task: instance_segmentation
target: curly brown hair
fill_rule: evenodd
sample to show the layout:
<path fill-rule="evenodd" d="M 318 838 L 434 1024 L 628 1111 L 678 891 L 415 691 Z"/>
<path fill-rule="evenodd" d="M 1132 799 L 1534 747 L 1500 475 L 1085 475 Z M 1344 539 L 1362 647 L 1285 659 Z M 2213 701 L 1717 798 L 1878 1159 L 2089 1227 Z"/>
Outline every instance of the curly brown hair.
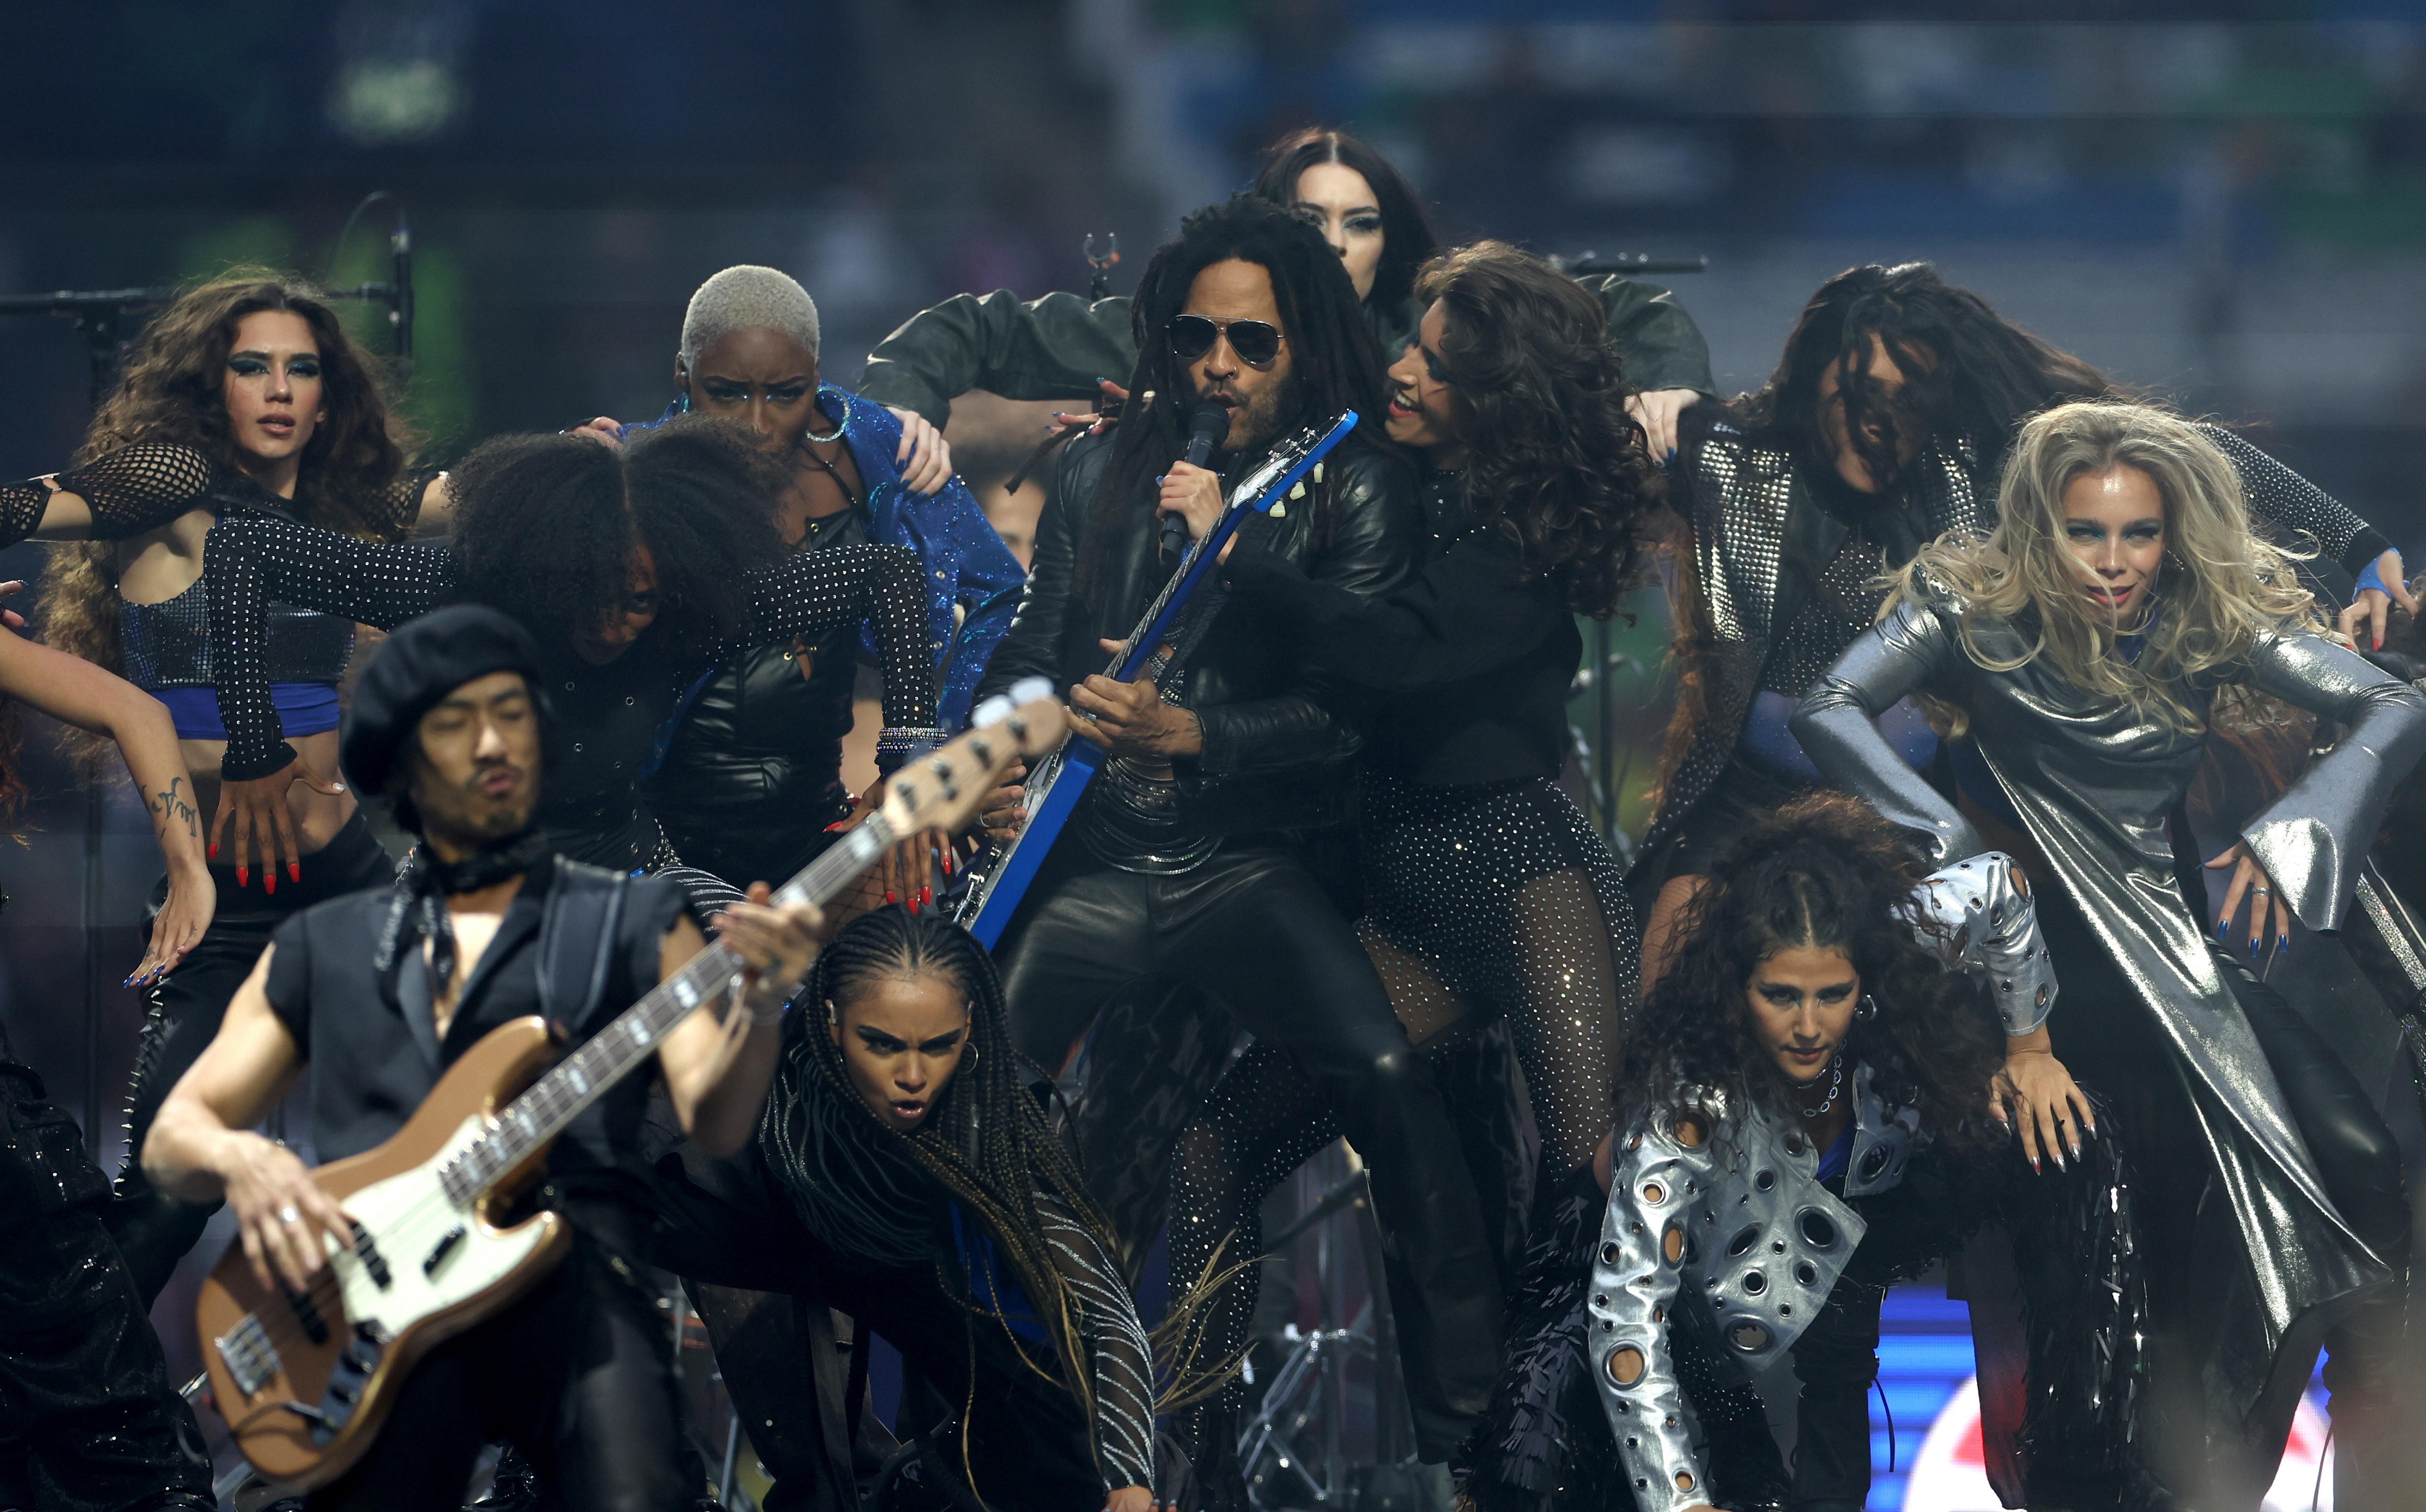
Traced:
<path fill-rule="evenodd" d="M 1546 261 L 1503 242 L 1484 239 L 1428 262 L 1415 281 L 1417 300 L 1444 306 L 1444 330 L 1437 355 L 1450 389 L 1457 429 L 1469 453 L 1464 486 L 1470 506 L 1520 545 L 1528 572 L 1555 578 L 1574 613 L 1604 619 L 1618 615 L 1644 551 L 1646 522 L 1664 499 L 1664 481 L 1640 426 L 1625 410 L 1632 391 L 1624 379 L 1620 356 L 1607 339 L 1605 312 L 1594 297 Z"/>
<path fill-rule="evenodd" d="M 315 526 L 380 539 L 400 539 L 412 523 L 412 503 L 396 489 L 416 441 L 401 419 L 389 410 L 379 361 L 345 332 L 332 309 L 300 280 L 262 268 L 245 267 L 191 289 L 153 319 L 114 389 L 92 418 L 74 461 L 82 465 L 137 442 L 188 445 L 229 469 L 239 461 L 221 395 L 222 376 L 238 327 L 248 314 L 268 311 L 294 314 L 310 327 L 321 359 L 327 414 L 303 450 L 293 506 L 299 518 Z M 45 642 L 114 671 L 123 672 L 115 543 L 96 541 L 57 548 L 45 571 L 43 630 Z"/>
<path fill-rule="evenodd" d="M 2002 1029 L 1983 985 L 1947 967 L 1917 939 L 1904 904 L 1928 870 L 1907 835 L 1856 797 L 1825 792 L 1798 800 L 1754 827 L 1717 859 L 1706 887 L 1680 915 L 1677 952 L 1643 1005 L 1619 1070 L 1621 1118 L 1640 1118 L 1645 1109 L 1687 1104 L 1694 1088 L 1720 1089 L 1736 1107 L 1752 1101 L 1786 1117 L 1786 1080 L 1770 1070 L 1745 1005 L 1745 986 L 1761 962 L 1781 951 L 1801 947 L 1841 950 L 1853 965 L 1877 1013 L 1853 1024 L 1844 1046 L 1848 1058 L 1872 1068 L 1874 1090 L 1891 1106 L 1916 1106 L 1932 1135 L 1957 1147 L 1982 1148 L 2000 1137 L 1989 1117 L 1988 1091 L 2006 1059 Z"/>

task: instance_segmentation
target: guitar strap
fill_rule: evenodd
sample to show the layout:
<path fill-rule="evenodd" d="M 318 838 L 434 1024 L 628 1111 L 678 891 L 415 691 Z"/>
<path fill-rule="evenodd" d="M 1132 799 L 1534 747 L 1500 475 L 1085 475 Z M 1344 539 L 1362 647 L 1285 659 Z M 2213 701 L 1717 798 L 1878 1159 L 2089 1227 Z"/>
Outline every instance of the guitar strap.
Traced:
<path fill-rule="evenodd" d="M 542 915 L 539 941 L 538 985 L 542 1013 L 549 1022 L 575 1033 L 588 1023 L 605 993 L 613 960 L 630 878 L 623 873 L 583 865 L 557 856 L 552 884 Z"/>

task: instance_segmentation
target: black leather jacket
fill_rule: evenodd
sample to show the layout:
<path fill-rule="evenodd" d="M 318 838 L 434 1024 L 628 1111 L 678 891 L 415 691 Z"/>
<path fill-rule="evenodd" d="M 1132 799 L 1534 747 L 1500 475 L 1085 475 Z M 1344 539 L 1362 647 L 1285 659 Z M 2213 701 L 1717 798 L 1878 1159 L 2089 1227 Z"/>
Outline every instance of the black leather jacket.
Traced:
<path fill-rule="evenodd" d="M 1226 605 L 1189 661 L 1184 701 L 1202 723 L 1203 752 L 1176 763 L 1183 822 L 1199 834 L 1235 834 L 1324 826 L 1344 819 L 1352 763 L 1368 699 L 1306 669 L 1293 640 L 1242 601 Z M 1097 641 L 1125 639 L 1171 572 L 1160 559 L 1151 481 L 1111 528 L 1092 602 L 1080 602 L 1073 587 L 1083 525 L 1093 516 L 1097 488 L 1113 453 L 1109 436 L 1081 439 L 1066 448 L 1054 495 L 1041 515 L 1030 571 L 1017 619 L 995 651 L 978 693 L 987 696 L 1026 676 L 1045 675 L 1061 690 L 1103 670 L 1108 658 Z M 1386 593 L 1410 575 L 1419 553 L 1422 525 L 1413 470 L 1403 458 L 1366 442 L 1360 430 L 1333 452 L 1304 500 L 1291 500 L 1270 542 L 1316 579 L 1366 594 Z M 1228 461 L 1224 480 L 1235 481 L 1262 458 L 1254 454 Z"/>
<path fill-rule="evenodd" d="M 839 778 L 840 743 L 851 727 L 859 632 L 854 625 L 810 642 L 785 642 L 739 653 L 718 667 L 696 691 L 645 794 L 683 861 L 712 872 L 740 887 L 760 879 L 779 886 L 824 846 L 826 827 L 848 812 L 850 799 Z"/>

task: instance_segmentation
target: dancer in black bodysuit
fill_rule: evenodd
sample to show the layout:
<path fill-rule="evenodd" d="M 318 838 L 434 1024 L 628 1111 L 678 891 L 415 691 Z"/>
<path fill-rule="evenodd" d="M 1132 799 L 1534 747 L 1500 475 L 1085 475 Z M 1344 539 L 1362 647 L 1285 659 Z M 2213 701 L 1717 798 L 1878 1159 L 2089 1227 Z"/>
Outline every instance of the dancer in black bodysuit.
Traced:
<path fill-rule="evenodd" d="M 983 1505 L 1045 1512 L 1148 1512 L 1154 1488 L 1155 1367 L 1102 1215 L 1028 1086 L 1036 1071 L 1012 1047 L 994 964 L 974 939 L 936 912 L 889 905 L 852 921 L 828 945 L 794 1015 L 755 1147 L 736 1162 L 663 1161 L 658 1262 L 714 1287 L 796 1293 L 815 1306 L 837 1308 L 898 1348 L 917 1383 L 894 1424 L 904 1439 L 922 1439 L 928 1472 L 973 1486 Z M 807 1392 L 783 1393 L 776 1371 L 727 1371 L 727 1381 L 787 1505 L 809 1504 L 799 1480 L 849 1487 L 850 1465 L 820 1466 L 821 1453 L 784 1456 L 784 1443 L 839 1444 L 845 1439 L 778 1419 L 805 1412 Z M 795 1357 L 789 1375 L 813 1376 L 819 1362 Z M 858 1404 L 834 1400 L 818 1409 L 855 1413 Z M 736 1295 L 708 1292 L 708 1311 Z"/>
<path fill-rule="evenodd" d="M 156 1296 L 213 1211 L 168 1201 L 153 1192 L 133 1157 L 169 1089 L 216 1032 L 224 1007 L 278 924 L 310 903 L 387 881 L 394 865 L 357 812 L 354 796 L 311 774 L 334 768 L 339 682 L 354 645 L 350 620 L 274 603 L 263 654 L 271 692 L 305 764 L 260 782 L 219 782 L 226 731 L 211 685 L 216 675 L 206 606 L 203 539 L 218 519 L 259 513 L 387 540 L 400 539 L 443 484 L 405 466 L 408 435 L 384 406 L 373 359 L 345 334 L 329 306 L 295 281 L 259 275 L 224 278 L 192 290 L 154 318 L 69 472 L 0 488 L 0 545 L 27 538 L 79 542 L 57 550 L 43 580 L 44 631 L 49 643 L 124 676 L 169 706 L 187 765 L 175 799 L 206 817 L 218 909 L 207 934 L 170 970 L 155 957 L 137 973 L 148 1009 L 126 1107 L 128 1152 L 107 1222 L 144 1296 Z M 150 900 L 156 918 L 170 899 L 165 881 Z"/>
<path fill-rule="evenodd" d="M 456 472 L 457 530 L 452 549 L 367 542 L 259 515 L 226 522 L 207 539 L 221 706 L 228 717 L 230 768 L 272 771 L 294 759 L 267 692 L 257 627 L 271 598 L 391 626 L 457 598 L 506 607 L 540 633 L 542 676 L 569 735 L 537 819 L 553 845 L 573 858 L 623 871 L 680 865 L 636 789 L 684 689 L 734 648 L 869 621 L 884 652 L 888 723 L 923 728 L 932 720 L 934 673 L 916 556 L 898 546 L 867 545 L 785 558 L 768 512 L 781 475 L 729 423 L 704 420 L 674 423 L 619 451 L 573 436 L 504 437 L 475 451 Z M 736 894 L 730 883 L 686 868 L 685 886 L 703 911 Z"/>

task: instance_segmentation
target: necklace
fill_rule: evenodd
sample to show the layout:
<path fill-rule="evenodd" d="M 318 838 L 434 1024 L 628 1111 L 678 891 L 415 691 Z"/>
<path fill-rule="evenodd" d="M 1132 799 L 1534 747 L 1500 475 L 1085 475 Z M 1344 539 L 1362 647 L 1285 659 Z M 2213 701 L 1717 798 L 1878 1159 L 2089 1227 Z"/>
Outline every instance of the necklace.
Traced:
<path fill-rule="evenodd" d="M 1799 1110 L 1805 1119 L 1815 1119 L 1823 1116 L 1832 1108 L 1841 1091 L 1842 1076 L 1841 1052 L 1831 1060 L 1832 1074 L 1827 1098 L 1816 1108 L 1803 1108 Z"/>

